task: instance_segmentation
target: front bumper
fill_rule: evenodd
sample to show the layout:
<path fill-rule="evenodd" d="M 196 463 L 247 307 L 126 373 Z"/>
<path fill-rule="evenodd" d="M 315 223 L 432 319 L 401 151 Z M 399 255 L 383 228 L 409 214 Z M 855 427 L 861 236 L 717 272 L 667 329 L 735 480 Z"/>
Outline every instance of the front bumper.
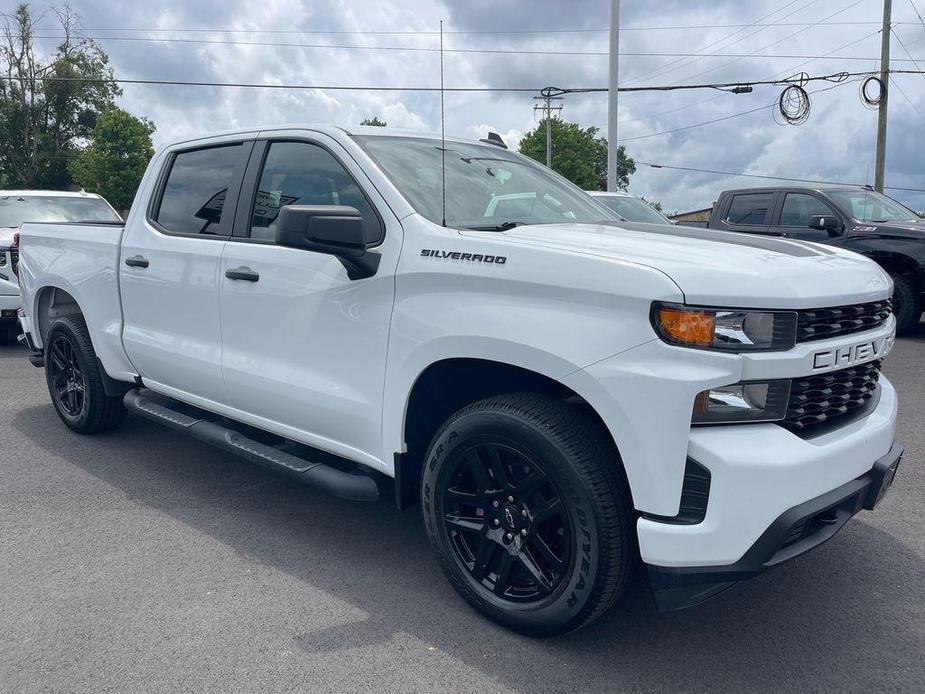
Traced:
<path fill-rule="evenodd" d="M 709 470 L 711 477 L 709 495 L 703 520 L 695 524 L 674 524 L 644 516 L 636 523 L 643 562 L 660 567 L 710 567 L 731 565 L 741 560 L 764 532 L 783 514 L 792 508 L 828 493 L 868 473 L 873 463 L 889 453 L 894 443 L 897 400 L 894 387 L 881 375 L 877 405 L 867 416 L 813 438 L 802 438 L 775 424 L 738 425 L 690 429 L 687 456 Z"/>
<path fill-rule="evenodd" d="M 642 560 L 657 574 L 712 574 L 736 567 L 775 522 L 791 509 L 838 490 L 870 473 L 874 462 L 888 455 L 894 443 L 898 401 L 893 387 L 883 374 L 869 407 L 856 418 L 840 421 L 832 428 L 798 434 L 772 423 L 691 427 L 691 414 L 696 394 L 707 389 L 743 381 L 803 377 L 838 370 L 838 366 L 821 365 L 819 356 L 877 341 L 877 359 L 887 355 L 896 325 L 892 318 L 883 325 L 866 332 L 799 344 L 789 351 L 736 354 L 672 347 L 656 339 L 568 375 L 564 382 L 583 397 L 600 416 L 616 441 L 639 517 L 636 531 Z M 706 505 L 694 503 L 704 498 L 707 485 Z"/>
<path fill-rule="evenodd" d="M 663 612 L 696 605 L 718 594 L 738 582 L 781 564 L 822 544 L 832 537 L 855 515 L 862 509 L 873 510 L 886 494 L 894 479 L 903 455 L 903 446 L 894 444 L 887 455 L 877 460 L 872 469 L 863 475 L 839 487 L 787 510 L 772 523 L 737 562 L 721 566 L 674 567 L 649 566 L 649 575 L 658 606 Z"/>

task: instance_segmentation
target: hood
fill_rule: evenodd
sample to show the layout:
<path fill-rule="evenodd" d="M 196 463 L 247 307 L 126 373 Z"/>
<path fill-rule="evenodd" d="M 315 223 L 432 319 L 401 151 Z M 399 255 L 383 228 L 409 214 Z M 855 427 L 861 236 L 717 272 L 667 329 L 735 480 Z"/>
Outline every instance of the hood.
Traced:
<path fill-rule="evenodd" d="M 680 287 L 688 304 L 757 308 L 810 308 L 868 302 L 889 297 L 891 290 L 890 279 L 874 262 L 849 251 L 814 243 L 704 229 L 620 222 L 615 224 L 564 224 L 521 226 L 502 233 L 513 244 L 529 244 L 606 257 L 650 267 L 662 271 Z"/>

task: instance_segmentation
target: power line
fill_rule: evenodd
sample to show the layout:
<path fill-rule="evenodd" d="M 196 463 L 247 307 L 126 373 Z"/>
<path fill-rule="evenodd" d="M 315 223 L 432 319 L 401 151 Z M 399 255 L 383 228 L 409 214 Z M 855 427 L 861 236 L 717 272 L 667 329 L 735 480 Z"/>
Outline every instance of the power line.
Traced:
<path fill-rule="evenodd" d="M 917 70 L 921 69 L 916 61 L 913 57 L 903 41 L 895 29 L 891 29 L 892 34 L 897 40 L 902 48 L 916 68 Z M 892 58 L 892 61 L 896 61 L 898 59 Z M 923 78 L 925 78 L 925 74 L 923 74 Z"/>
<path fill-rule="evenodd" d="M 15 82 L 41 81 L 46 82 L 73 82 L 140 85 L 163 85 L 176 86 L 244 88 L 286 90 L 351 91 L 396 92 L 440 92 L 442 87 L 406 86 L 356 86 L 334 85 L 276 84 L 235 82 L 193 81 L 158 79 L 100 78 L 91 78 L 46 76 L 29 79 L 0 75 L 0 81 Z M 508 87 L 504 88 L 482 87 L 446 87 L 443 91 L 452 92 L 477 93 L 536 93 L 542 89 L 538 87 Z"/>
<path fill-rule="evenodd" d="M 919 11 L 914 1 L 913 0 L 909 0 L 909 4 L 911 5 L 921 24 L 925 27 L 925 20 L 922 15 Z"/>
<path fill-rule="evenodd" d="M 659 169 L 668 169 L 699 173 L 704 173 L 723 176 L 755 178 L 790 182 L 809 183 L 824 185 L 843 185 L 862 186 L 866 184 L 853 183 L 838 181 L 831 181 L 777 176 L 740 172 L 734 172 L 679 166 L 635 160 L 637 164 Z M 892 186 L 884 186 L 888 189 L 908 192 L 925 193 L 925 189 L 920 189 Z"/>
<path fill-rule="evenodd" d="M 164 43 L 271 47 L 278 48 L 332 49 L 337 50 L 372 50 L 439 53 L 439 48 L 412 46 L 386 46 L 364 45 L 320 44 L 281 42 L 245 41 L 226 39 L 196 39 L 145 37 L 107 36 L 85 36 L 84 38 L 97 41 L 147 42 Z M 662 52 L 628 51 L 619 53 L 621 57 L 726 57 L 740 59 L 822 59 L 828 55 L 818 56 L 794 54 L 781 54 L 759 55 L 752 53 L 717 53 L 705 54 L 674 52 Z M 602 57 L 610 55 L 605 51 L 572 51 L 523 49 L 453 48 L 445 48 L 443 53 L 477 54 L 538 55 L 589 57 Z M 837 60 L 854 61 L 875 61 L 877 56 L 839 56 Z M 57 40 L 62 37 L 43 35 L 35 35 L 35 39 Z"/>
<path fill-rule="evenodd" d="M 673 60 L 662 66 L 630 77 L 626 81 L 631 83 L 663 74 L 686 65 L 694 64 L 698 59 L 685 61 L 681 60 Z M 738 35 L 743 33 L 744 29 L 740 29 L 727 36 L 710 42 L 698 48 L 696 52 L 702 52 L 720 44 L 727 44 L 721 48 L 728 48 L 750 36 L 763 30 L 759 29 L 730 43 L 726 43 Z M 799 0 L 792 0 L 785 5 L 757 19 L 756 24 L 795 4 Z M 793 12 L 778 19 L 775 23 L 787 18 L 793 14 Z M 749 25 L 745 28 L 755 28 Z M 816 1 L 811 0 L 809 4 Z"/>
<path fill-rule="evenodd" d="M 98 27 L 85 30 L 89 32 L 187 33 L 275 34 L 320 35 L 393 35 L 416 36 L 438 36 L 440 32 L 432 30 L 317 30 L 283 29 L 219 28 L 108 27 Z M 648 26 L 621 26 L 620 31 L 663 31 L 771 27 L 812 26 L 810 22 L 777 22 L 764 24 L 756 22 L 748 24 L 711 24 Z M 443 34 L 456 35 L 527 35 L 605 33 L 609 32 L 609 28 L 557 28 L 555 29 L 499 30 L 445 30 Z M 877 21 L 845 21 L 843 22 L 829 22 L 828 26 L 880 25 Z M 55 27 L 36 27 L 35 31 L 61 31 Z M 897 22 L 897 26 L 908 22 Z"/>
<path fill-rule="evenodd" d="M 781 43 L 786 40 L 790 39 L 807 31 L 813 27 L 826 22 L 832 18 L 856 6 L 865 0 L 855 0 L 855 1 L 820 20 L 806 27 L 791 33 L 777 41 L 773 42 L 755 50 L 756 54 Z M 686 79 L 692 79 L 725 68 L 737 61 L 739 59 L 737 59 L 718 65 L 693 75 L 689 75 Z"/>
<path fill-rule="evenodd" d="M 774 102 L 744 111 L 739 112 L 697 123 L 648 134 L 621 138 L 623 142 L 650 138 L 670 134 L 717 123 L 747 115 L 778 106 L 779 101 L 775 100 Z M 846 83 L 842 82 L 828 87 L 810 92 L 810 94 L 816 94 L 828 91 Z"/>
<path fill-rule="evenodd" d="M 705 83 L 664 85 L 637 87 L 619 87 L 619 92 L 672 91 L 702 89 L 711 89 L 728 90 L 739 87 L 769 86 L 787 86 L 798 83 L 802 85 L 812 82 L 820 81 L 842 83 L 853 77 L 864 77 L 876 74 L 878 71 L 869 71 L 853 72 L 844 71 L 814 76 L 803 74 L 793 78 Z M 604 87 L 584 88 L 570 88 L 546 87 L 554 95 L 607 92 L 608 88 Z M 896 74 L 920 74 L 919 70 L 890 70 Z"/>
<path fill-rule="evenodd" d="M 814 58 L 801 63 L 781 72 L 776 73 L 770 78 L 793 75 L 798 69 L 812 62 L 829 57 L 833 54 L 845 49 L 873 36 L 879 35 L 879 30 L 877 30 L 845 44 L 833 50 L 818 58 Z M 649 120 L 655 118 L 691 108 L 715 101 L 724 97 L 721 95 L 716 95 L 703 100 L 681 106 L 654 114 L 646 116 Z"/>
<path fill-rule="evenodd" d="M 173 80 L 161 79 L 99 78 L 47 76 L 24 78 L 0 75 L 0 81 L 11 82 L 70 82 L 154 85 L 280 89 L 331 91 L 419 92 L 438 92 L 442 89 L 438 86 L 393 86 L 371 85 L 366 86 L 286 84 Z M 764 80 L 715 83 L 660 85 L 640 87 L 619 87 L 620 92 L 670 91 L 704 89 L 728 89 L 744 86 L 788 85 L 793 83 L 787 80 Z M 607 93 L 608 87 L 583 87 L 569 88 L 547 87 L 446 87 L 446 92 L 481 93 L 536 93 L 550 88 L 556 95 L 567 94 Z M 853 77 L 870 76 L 876 72 L 866 71 L 862 72 L 841 72 L 802 78 L 802 82 L 825 81 L 842 83 Z M 890 70 L 891 74 L 924 74 L 919 70 Z"/>
<path fill-rule="evenodd" d="M 918 107 L 908 96 L 897 81 L 890 75 L 890 81 L 897 89 L 903 97 L 922 119 L 925 121 L 925 117 Z M 895 29 L 891 29 L 892 34 L 893 34 L 906 54 L 912 59 L 912 56 L 908 49 Z M 920 69 L 917 62 L 913 59 L 912 61 L 916 68 L 916 69 Z M 922 73 L 923 79 L 925 79 L 925 73 Z"/>
<path fill-rule="evenodd" d="M 890 79 L 890 83 L 897 88 L 897 89 L 903 97 L 921 118 L 925 121 L 925 116 L 919 109 L 916 105 L 908 96 L 896 80 L 891 76 Z"/>

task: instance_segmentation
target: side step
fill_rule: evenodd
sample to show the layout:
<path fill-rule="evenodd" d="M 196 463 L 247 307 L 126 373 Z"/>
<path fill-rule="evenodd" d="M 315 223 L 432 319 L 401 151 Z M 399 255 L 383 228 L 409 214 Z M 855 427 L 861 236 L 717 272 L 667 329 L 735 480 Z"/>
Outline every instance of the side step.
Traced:
<path fill-rule="evenodd" d="M 348 472 L 326 463 L 307 458 L 307 453 L 296 455 L 259 441 L 247 434 L 250 427 L 240 424 L 240 429 L 228 426 L 237 424 L 190 406 L 136 390 L 131 390 L 124 395 L 124 404 L 128 410 L 268 468 L 283 472 L 309 485 L 332 494 L 337 497 L 353 501 L 377 501 L 379 496 L 379 490 L 375 480 L 370 476 Z M 334 458 L 328 454 L 314 451 L 313 457 Z M 311 451 L 307 446 L 291 445 L 295 449 Z"/>

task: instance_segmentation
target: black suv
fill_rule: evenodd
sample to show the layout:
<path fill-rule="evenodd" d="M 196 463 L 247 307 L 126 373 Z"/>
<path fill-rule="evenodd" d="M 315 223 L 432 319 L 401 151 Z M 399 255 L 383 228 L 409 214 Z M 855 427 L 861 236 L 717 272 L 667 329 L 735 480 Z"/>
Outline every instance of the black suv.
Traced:
<path fill-rule="evenodd" d="M 891 198 L 866 187 L 835 186 L 818 188 L 802 187 L 775 187 L 724 191 L 714 206 L 707 227 L 719 230 L 782 236 L 837 245 L 870 257 L 892 276 L 895 286 L 893 302 L 898 334 L 906 333 L 918 324 L 925 305 L 925 219 Z"/>

